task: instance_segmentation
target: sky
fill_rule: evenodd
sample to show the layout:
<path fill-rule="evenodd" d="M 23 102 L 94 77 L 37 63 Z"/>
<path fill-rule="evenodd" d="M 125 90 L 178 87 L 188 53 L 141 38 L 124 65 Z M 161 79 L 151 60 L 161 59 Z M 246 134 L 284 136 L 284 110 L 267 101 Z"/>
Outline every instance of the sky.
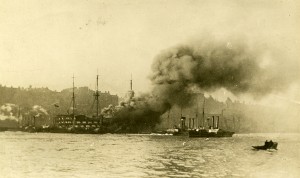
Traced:
<path fill-rule="evenodd" d="M 286 52 L 287 62 L 295 62 L 295 65 L 299 65 L 300 40 L 299 36 L 300 28 L 299 1 L 261 0 L 230 0 L 226 1 L 206 0 L 113 0 L 85 0 L 2 0 L 0 7 L 0 85 L 27 87 L 31 85 L 35 87 L 47 87 L 53 90 L 61 90 L 72 86 L 72 77 L 74 73 L 76 86 L 87 86 L 94 90 L 97 71 L 100 76 L 99 81 L 101 91 L 109 91 L 113 94 L 124 95 L 129 88 L 129 81 L 132 74 L 134 90 L 138 93 L 150 91 L 151 85 L 149 77 L 153 60 L 162 50 L 181 44 L 207 33 L 211 34 L 216 37 L 239 34 L 273 46 L 277 49 Z M 299 89 L 297 85 L 293 85 L 293 89 L 288 90 L 298 93 Z M 300 96 L 290 95 L 297 103 Z M 220 96 L 220 92 L 215 92 L 216 97 Z M 279 94 L 278 99 L 283 98 Z"/>

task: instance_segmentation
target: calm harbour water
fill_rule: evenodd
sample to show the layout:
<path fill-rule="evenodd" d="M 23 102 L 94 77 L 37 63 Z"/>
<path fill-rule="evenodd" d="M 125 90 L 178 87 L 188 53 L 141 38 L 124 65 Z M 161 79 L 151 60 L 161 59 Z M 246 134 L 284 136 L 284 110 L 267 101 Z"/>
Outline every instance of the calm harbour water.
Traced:
<path fill-rule="evenodd" d="M 19 178 L 56 177 L 123 177 L 127 178 L 160 177 L 300 177 L 300 134 L 237 134 L 230 138 L 194 138 L 170 136 L 146 135 L 118 135 L 114 134 L 96 135 L 87 135 L 65 134 L 8 132 L 1 132 L 0 135 L 0 177 L 7 178 L 15 177 Z M 279 142 L 278 151 L 255 151 L 251 149 L 251 145 L 262 145 L 267 138 Z"/>

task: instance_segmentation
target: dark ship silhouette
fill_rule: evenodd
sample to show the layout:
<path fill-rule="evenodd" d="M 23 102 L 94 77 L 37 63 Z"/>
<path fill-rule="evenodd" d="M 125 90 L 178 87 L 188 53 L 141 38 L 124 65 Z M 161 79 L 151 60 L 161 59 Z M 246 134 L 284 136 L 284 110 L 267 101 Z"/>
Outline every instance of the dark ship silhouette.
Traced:
<path fill-rule="evenodd" d="M 203 116 L 202 123 L 202 127 L 201 127 L 197 129 L 192 129 L 188 130 L 188 133 L 189 137 L 233 137 L 231 136 L 235 133 L 231 131 L 227 131 L 219 128 L 219 124 L 220 118 L 219 116 L 211 116 L 212 120 L 212 126 L 210 126 L 204 127 L 205 109 L 205 99 L 204 97 L 203 108 L 203 113 L 202 111 Z M 208 119 L 209 121 L 209 118 Z"/>

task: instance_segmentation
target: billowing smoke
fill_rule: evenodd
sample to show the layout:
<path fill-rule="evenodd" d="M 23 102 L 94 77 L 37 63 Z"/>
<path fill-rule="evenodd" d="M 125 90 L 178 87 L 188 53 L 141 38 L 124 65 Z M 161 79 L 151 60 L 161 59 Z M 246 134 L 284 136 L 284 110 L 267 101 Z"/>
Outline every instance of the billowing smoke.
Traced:
<path fill-rule="evenodd" d="M 18 121 L 17 114 L 18 110 L 17 105 L 9 103 L 7 103 L 3 105 L 0 108 L 0 120 L 4 120 L 8 119 L 9 120 L 13 120 Z"/>
<path fill-rule="evenodd" d="M 43 116 L 48 116 L 48 114 L 47 110 L 43 108 L 43 107 L 38 105 L 34 105 L 31 110 L 30 113 L 32 115 L 36 117 Z"/>
<path fill-rule="evenodd" d="M 115 122 L 118 126 L 121 131 L 128 132 L 135 132 L 148 131 L 152 130 L 159 121 L 160 116 L 171 106 L 165 103 L 157 97 L 150 94 L 145 94 L 138 97 L 134 97 L 130 98 L 127 102 L 121 102 L 119 106 L 116 108 L 115 117 Z"/>
<path fill-rule="evenodd" d="M 280 54 L 273 55 L 272 50 L 262 45 L 252 45 L 244 40 L 216 40 L 213 38 L 207 38 L 201 40 L 192 42 L 184 45 L 180 45 L 163 51 L 156 57 L 152 66 L 152 73 L 150 77 L 153 85 L 153 89 L 151 93 L 136 97 L 131 98 L 128 102 L 123 103 L 120 110 L 116 114 L 122 121 L 126 121 L 129 126 L 136 127 L 149 124 L 151 126 L 159 121 L 158 117 L 174 105 L 185 107 L 192 103 L 192 96 L 195 91 L 210 92 L 223 88 L 235 95 L 247 93 L 255 97 L 261 97 L 274 91 L 279 91 L 285 89 L 291 81 L 291 76 L 295 75 L 293 68 Z"/>
<path fill-rule="evenodd" d="M 157 56 L 152 67 L 153 74 L 151 76 L 152 83 L 154 84 L 154 93 L 162 98 L 171 104 L 185 105 L 190 99 L 190 93 L 195 89 L 203 92 L 216 90 L 223 88 L 236 95 L 248 93 L 256 97 L 260 97 L 274 91 L 278 91 L 286 88 L 291 76 L 295 74 L 292 66 L 287 63 L 286 59 L 281 56 L 275 56 L 270 53 L 270 49 L 260 46 L 262 49 L 257 46 L 251 46 L 244 41 L 240 41 L 234 40 L 228 41 L 204 40 L 195 42 L 185 45 L 181 45 L 164 51 Z"/>
<path fill-rule="evenodd" d="M 109 105 L 109 106 L 104 108 L 101 110 L 101 114 L 107 117 L 111 117 L 114 113 L 114 106 L 113 105 Z"/>

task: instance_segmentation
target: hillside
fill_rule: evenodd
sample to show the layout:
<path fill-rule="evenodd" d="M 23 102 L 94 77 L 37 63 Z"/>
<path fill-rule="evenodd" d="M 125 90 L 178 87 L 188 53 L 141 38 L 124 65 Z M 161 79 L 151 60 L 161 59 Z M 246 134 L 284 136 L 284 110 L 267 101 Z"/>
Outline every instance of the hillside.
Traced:
<path fill-rule="evenodd" d="M 18 88 L 2 86 L 0 84 L 0 122 L 0 126 L 7 125 L 2 122 L 7 119 L 12 120 L 17 120 L 18 117 L 23 117 L 40 113 L 43 117 L 48 118 L 58 114 L 66 114 L 71 111 L 71 107 L 72 89 L 65 89 L 60 92 L 54 91 L 47 88 L 31 88 L 33 87 L 25 88 Z M 86 87 L 75 88 L 75 93 L 76 113 L 89 115 L 91 116 L 95 114 L 96 110 L 94 100 L 94 91 Z M 118 103 L 118 95 L 112 95 L 108 92 L 100 92 L 99 101 L 99 105 L 100 109 L 104 108 L 111 104 L 116 106 Z M 10 120 L 9 125 L 12 125 Z"/>

